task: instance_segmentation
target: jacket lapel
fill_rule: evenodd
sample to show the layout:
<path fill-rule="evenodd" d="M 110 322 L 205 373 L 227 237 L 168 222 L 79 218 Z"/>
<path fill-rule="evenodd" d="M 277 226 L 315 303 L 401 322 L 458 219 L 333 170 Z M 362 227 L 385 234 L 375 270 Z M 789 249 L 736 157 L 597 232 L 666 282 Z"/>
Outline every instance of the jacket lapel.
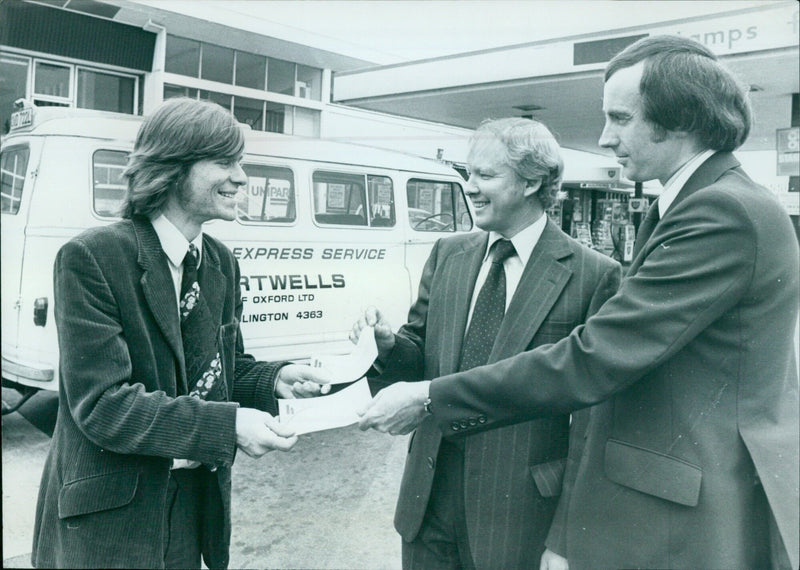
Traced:
<path fill-rule="evenodd" d="M 718 152 L 706 160 L 692 175 L 687 181 L 677 195 L 673 203 L 665 214 L 665 218 L 671 209 L 676 205 L 698 190 L 706 187 L 716 182 L 725 172 L 734 168 L 740 167 L 738 160 L 729 152 Z"/>
<path fill-rule="evenodd" d="M 729 170 L 740 167 L 738 160 L 729 152 L 718 152 L 706 160 L 690 177 L 679 192 L 662 219 L 667 218 L 677 205 L 695 192 L 716 182 L 723 174 Z M 628 276 L 635 275 L 646 257 L 645 246 L 646 240 L 642 239 L 639 246 L 639 238 L 637 235 L 637 252 L 627 272 Z M 652 229 L 650 235 L 655 232 L 659 220 Z"/>
<path fill-rule="evenodd" d="M 442 285 L 444 306 L 440 314 L 446 316 L 448 322 L 443 323 L 444 332 L 440 366 L 440 375 L 457 372 L 459 366 L 463 340 L 465 335 L 468 313 L 477 278 L 488 243 L 488 233 L 484 232 L 480 234 L 476 234 L 474 238 L 465 242 L 462 250 L 449 256 L 443 275 Z"/>
<path fill-rule="evenodd" d="M 572 254 L 566 236 L 548 219 L 544 231 L 533 251 L 503 320 L 489 360 L 493 362 L 521 352 L 525 350 L 554 305 L 572 275 L 572 271 L 559 261 Z"/>
<path fill-rule="evenodd" d="M 140 281 L 146 300 L 157 324 L 162 332 L 168 344 L 175 354 L 179 369 L 181 381 L 185 383 L 186 374 L 177 305 L 172 278 L 169 269 L 168 260 L 161 247 L 158 237 L 148 219 L 140 217 L 134 217 L 133 222 L 138 244 L 138 262 L 144 271 Z"/>
<path fill-rule="evenodd" d="M 209 309 L 213 318 L 213 322 L 217 325 L 222 324 L 222 317 L 226 280 L 220 269 L 220 261 L 218 253 L 208 236 L 204 236 L 203 251 L 203 258 L 200 266 L 199 277 L 199 282 L 201 293 L 205 298 Z"/>

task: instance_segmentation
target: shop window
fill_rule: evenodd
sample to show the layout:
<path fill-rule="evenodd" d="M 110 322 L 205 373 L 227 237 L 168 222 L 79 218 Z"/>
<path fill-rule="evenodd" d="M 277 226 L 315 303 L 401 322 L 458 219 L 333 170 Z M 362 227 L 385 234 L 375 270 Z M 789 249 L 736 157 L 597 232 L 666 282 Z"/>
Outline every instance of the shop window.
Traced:
<path fill-rule="evenodd" d="M 232 96 L 227 94 L 210 91 L 200 90 L 199 95 L 200 99 L 210 101 L 218 104 L 228 110 L 231 110 Z"/>
<path fill-rule="evenodd" d="M 248 183 L 246 189 L 238 203 L 237 212 L 238 218 L 244 222 L 290 223 L 294 221 L 296 217 L 294 175 L 292 171 L 287 168 L 260 165 L 244 164 L 243 168 L 248 178 Z"/>
<path fill-rule="evenodd" d="M 202 55 L 201 78 L 204 79 L 221 83 L 232 84 L 233 80 L 234 50 L 206 43 L 202 44 Z"/>
<path fill-rule="evenodd" d="M 321 69 L 301 65 L 297 65 L 297 79 L 295 85 L 295 96 L 320 101 L 321 97 L 322 71 Z"/>
<path fill-rule="evenodd" d="M 35 65 L 34 94 L 37 98 L 42 97 L 56 103 L 64 103 L 68 104 L 71 96 L 70 85 L 71 87 L 71 74 L 72 70 L 71 66 L 48 63 L 37 61 Z"/>
<path fill-rule="evenodd" d="M 166 44 L 165 71 L 169 73 L 173 73 L 193 77 L 199 77 L 200 51 L 200 43 L 196 41 L 168 35 Z"/>
<path fill-rule="evenodd" d="M 235 81 L 235 85 L 245 87 L 264 90 L 265 88 L 267 57 L 238 51 L 236 53 Z"/>
<path fill-rule="evenodd" d="M 127 192 L 127 183 L 122 175 L 127 163 L 127 153 L 122 151 L 98 150 L 93 154 L 93 208 L 96 214 L 103 217 L 118 217 Z"/>
<path fill-rule="evenodd" d="M 102 73 L 83 69 L 78 69 L 78 77 L 77 108 L 83 108 L 134 114 L 134 104 L 135 78 L 127 77 L 106 73 Z"/>
<path fill-rule="evenodd" d="M 179 97 L 188 97 L 192 99 L 198 99 L 198 89 L 196 89 L 180 86 L 165 84 L 164 87 L 163 96 L 164 100 Z"/>
<path fill-rule="evenodd" d="M 286 130 L 287 125 L 291 128 L 291 107 L 284 105 L 266 101 L 265 130 L 269 132 L 286 133 L 291 133 L 291 130 Z M 289 112 L 289 116 L 287 120 L 287 109 Z"/>
<path fill-rule="evenodd" d="M 17 214 L 20 207 L 29 157 L 29 148 L 25 147 L 14 147 L 3 150 L 0 160 L 0 184 L 1 210 L 3 214 Z"/>
<path fill-rule="evenodd" d="M 10 117 L 14 110 L 14 103 L 17 99 L 26 97 L 28 90 L 28 77 L 30 62 L 29 58 L 22 58 L 4 54 L 0 54 L 0 83 L 2 87 L 0 91 L 0 117 L 2 117 L 2 134 L 8 133 L 10 128 Z"/>
<path fill-rule="evenodd" d="M 267 83 L 267 91 L 294 96 L 295 92 L 296 64 L 294 63 L 278 59 L 268 58 Z"/>
<path fill-rule="evenodd" d="M 234 115 L 239 122 L 249 125 L 254 130 L 263 130 L 264 116 L 264 101 L 236 96 L 234 99 Z"/>
<path fill-rule="evenodd" d="M 408 182 L 407 189 L 407 197 L 409 209 L 409 221 L 412 228 L 417 231 L 434 232 L 444 232 L 469 231 L 472 227 L 472 220 L 464 197 L 459 186 L 453 183 L 413 179 Z"/>
<path fill-rule="evenodd" d="M 317 223 L 325 225 L 367 226 L 366 214 L 368 206 L 366 201 L 365 182 L 365 175 L 337 173 L 321 171 L 314 171 L 313 178 L 314 215 Z"/>
<path fill-rule="evenodd" d="M 320 111 L 298 107 L 266 101 L 266 108 L 264 131 L 275 132 L 315 138 L 319 138 L 320 130 Z"/>

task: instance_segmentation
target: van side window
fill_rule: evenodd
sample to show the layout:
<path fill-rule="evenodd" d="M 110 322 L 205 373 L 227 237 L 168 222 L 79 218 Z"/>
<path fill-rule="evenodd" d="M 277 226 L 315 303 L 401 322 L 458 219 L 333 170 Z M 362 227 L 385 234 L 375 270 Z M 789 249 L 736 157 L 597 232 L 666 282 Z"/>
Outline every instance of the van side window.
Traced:
<path fill-rule="evenodd" d="M 316 171 L 313 175 L 313 191 L 314 213 L 316 222 L 323 224 L 348 225 L 367 226 L 366 209 L 365 176 L 330 172 Z"/>
<path fill-rule="evenodd" d="M 407 197 L 409 208 L 409 224 L 415 231 L 441 232 L 469 231 L 472 227 L 472 220 L 464 197 L 459 185 L 451 182 L 443 182 L 415 179 L 410 179 L 407 185 Z"/>
<path fill-rule="evenodd" d="M 127 192 L 127 183 L 122 174 L 127 164 L 128 153 L 124 151 L 106 150 L 97 150 L 93 156 L 93 208 L 96 214 L 103 217 L 118 217 Z"/>
<path fill-rule="evenodd" d="M 313 175 L 315 222 L 322 224 L 381 227 L 393 227 L 395 223 L 395 210 L 392 180 L 387 176 L 355 174 L 323 171 L 315 171 Z"/>
<path fill-rule="evenodd" d="M 0 184 L 2 200 L 2 214 L 17 214 L 19 210 L 21 202 L 24 183 L 29 157 L 29 147 L 13 147 L 3 151 L 0 163 Z"/>
<path fill-rule="evenodd" d="M 240 221 L 251 222 L 290 223 L 296 219 L 296 209 L 294 175 L 290 168 L 260 165 L 244 164 L 243 168 L 248 178 L 245 196 L 238 202 L 237 215 Z"/>

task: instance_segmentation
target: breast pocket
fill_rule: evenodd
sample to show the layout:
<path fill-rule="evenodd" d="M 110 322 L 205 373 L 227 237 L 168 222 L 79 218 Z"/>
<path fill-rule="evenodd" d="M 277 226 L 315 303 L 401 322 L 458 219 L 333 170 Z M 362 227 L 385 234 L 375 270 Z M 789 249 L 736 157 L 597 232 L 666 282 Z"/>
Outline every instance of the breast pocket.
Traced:
<path fill-rule="evenodd" d="M 562 322 L 545 320 L 542 324 L 534 337 L 534 341 L 536 345 L 554 343 L 560 340 L 569 334 L 577 325 L 576 323 L 568 322 Z"/>

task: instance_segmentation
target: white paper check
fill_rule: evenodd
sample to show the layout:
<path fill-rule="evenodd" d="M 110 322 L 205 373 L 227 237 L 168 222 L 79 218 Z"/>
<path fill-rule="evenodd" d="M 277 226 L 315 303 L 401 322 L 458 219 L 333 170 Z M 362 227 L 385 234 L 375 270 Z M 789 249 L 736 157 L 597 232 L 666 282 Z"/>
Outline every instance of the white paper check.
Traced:
<path fill-rule="evenodd" d="M 324 368 L 330 375 L 332 379 L 331 384 L 349 383 L 364 377 L 367 372 L 374 362 L 378 355 L 378 351 L 374 334 L 374 328 L 370 326 L 363 329 L 360 334 L 358 342 L 349 355 L 311 355 L 310 366 Z"/>
<path fill-rule="evenodd" d="M 279 399 L 279 422 L 293 429 L 297 435 L 347 426 L 357 422 L 359 418 L 357 411 L 363 408 L 370 402 L 372 398 L 366 378 L 362 379 L 334 394 L 312 398 L 292 399 Z"/>

